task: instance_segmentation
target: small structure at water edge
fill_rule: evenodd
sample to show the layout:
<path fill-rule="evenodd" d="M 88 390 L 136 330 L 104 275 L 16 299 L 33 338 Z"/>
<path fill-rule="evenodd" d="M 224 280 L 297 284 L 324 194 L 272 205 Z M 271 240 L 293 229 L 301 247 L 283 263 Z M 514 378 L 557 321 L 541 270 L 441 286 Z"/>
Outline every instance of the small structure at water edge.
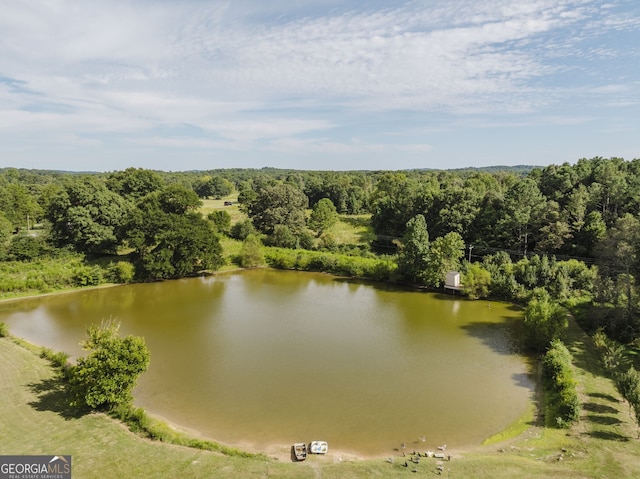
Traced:
<path fill-rule="evenodd" d="M 309 446 L 309 453 L 316 454 L 326 454 L 328 451 L 328 446 L 327 442 L 323 441 L 312 441 Z"/>
<path fill-rule="evenodd" d="M 446 273 L 445 280 L 445 287 L 444 285 L 445 290 L 450 290 L 454 292 L 463 290 L 463 285 L 461 284 L 460 273 L 457 271 L 450 271 Z"/>

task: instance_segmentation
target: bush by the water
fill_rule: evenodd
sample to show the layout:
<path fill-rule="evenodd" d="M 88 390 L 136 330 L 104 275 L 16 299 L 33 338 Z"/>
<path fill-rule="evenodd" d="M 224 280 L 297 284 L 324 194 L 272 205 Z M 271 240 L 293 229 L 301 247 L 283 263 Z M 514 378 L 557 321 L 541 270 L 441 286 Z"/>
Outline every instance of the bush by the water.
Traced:
<path fill-rule="evenodd" d="M 67 362 L 69 358 L 69 354 L 64 352 L 56 352 L 50 348 L 42 347 L 40 353 L 40 357 L 46 359 L 55 367 L 59 369 L 64 371 L 67 365 Z"/>
<path fill-rule="evenodd" d="M 16 261 L 0 262 L 0 294 L 4 297 L 9 297 L 21 294 L 37 294 L 72 288 L 80 286 L 100 284 L 100 282 L 104 282 L 105 270 L 98 265 L 88 266 L 83 255 L 75 253 L 62 253 L 56 257 L 45 257 L 29 262 L 20 262 Z"/>
<path fill-rule="evenodd" d="M 125 423 L 131 431 L 154 440 L 204 450 L 215 451 L 230 456 L 249 458 L 255 458 L 264 456 L 247 452 L 220 444 L 215 442 L 202 439 L 192 438 L 174 429 L 164 422 L 149 416 L 143 408 L 136 407 L 130 404 L 119 404 L 109 409 L 109 415 Z"/>
<path fill-rule="evenodd" d="M 547 405 L 545 415 L 549 426 L 566 427 L 577 420 L 579 416 L 580 405 L 577 393 L 576 382 L 573 376 L 571 353 L 560 340 L 554 340 L 543 358 L 542 369 L 542 375 L 543 385 L 547 394 Z"/>
<path fill-rule="evenodd" d="M 119 261 L 109 265 L 107 272 L 108 279 L 116 283 L 129 283 L 133 281 L 135 276 L 135 268 L 133 264 L 129 262 L 125 261 Z"/>
<path fill-rule="evenodd" d="M 390 259 L 378 258 L 369 258 L 324 252 L 304 250 L 300 249 L 296 250 L 281 248 L 265 248 L 265 259 L 268 265 L 280 269 L 315 271 L 320 271 L 345 276 L 373 279 L 379 281 L 390 280 L 396 268 L 396 263 Z"/>

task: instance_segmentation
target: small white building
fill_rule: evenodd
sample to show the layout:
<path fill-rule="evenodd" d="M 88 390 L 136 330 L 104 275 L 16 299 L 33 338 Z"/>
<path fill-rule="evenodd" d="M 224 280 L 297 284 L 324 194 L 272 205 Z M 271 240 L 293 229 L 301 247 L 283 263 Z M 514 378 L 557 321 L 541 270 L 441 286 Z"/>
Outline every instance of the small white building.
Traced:
<path fill-rule="evenodd" d="M 451 271 L 446 273 L 445 284 L 445 286 L 455 288 L 457 288 L 461 286 L 460 281 L 460 273 L 456 271 Z"/>
<path fill-rule="evenodd" d="M 445 280 L 445 289 L 450 290 L 457 291 L 461 291 L 463 288 L 460 278 L 460 273 L 456 271 L 451 271 L 446 273 Z"/>

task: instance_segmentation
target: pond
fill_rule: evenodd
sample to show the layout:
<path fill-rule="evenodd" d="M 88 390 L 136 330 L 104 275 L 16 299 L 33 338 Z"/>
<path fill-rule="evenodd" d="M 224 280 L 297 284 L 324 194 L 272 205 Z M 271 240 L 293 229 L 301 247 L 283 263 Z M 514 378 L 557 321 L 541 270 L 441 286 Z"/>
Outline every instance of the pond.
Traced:
<path fill-rule="evenodd" d="M 509 425 L 527 409 L 533 388 L 525 360 L 515 353 L 511 335 L 522 314 L 509 305 L 353 281 L 320 274 L 262 269 L 150 284 L 138 284 L 0 303 L 0 320 L 6 323 L 12 333 L 40 345 L 68 352 L 74 357 L 83 354 L 78 344 L 85 336 L 86 327 L 111 318 L 120 321 L 122 334 L 143 335 L 151 351 L 151 365 L 134 392 L 136 404 L 179 425 L 225 443 L 262 451 L 275 444 L 327 440 L 331 448 L 360 455 L 388 455 L 403 442 L 410 448 L 432 448 L 440 442 L 458 447 L 476 445 Z"/>

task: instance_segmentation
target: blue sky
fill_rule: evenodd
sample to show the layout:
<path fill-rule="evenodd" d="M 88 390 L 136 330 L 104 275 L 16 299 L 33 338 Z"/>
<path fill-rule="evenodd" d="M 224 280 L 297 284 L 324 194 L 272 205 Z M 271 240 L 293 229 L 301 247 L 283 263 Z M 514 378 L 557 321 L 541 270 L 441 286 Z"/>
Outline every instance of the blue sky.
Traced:
<path fill-rule="evenodd" d="M 173 171 L 235 167 L 265 167 L 336 170 L 363 169 L 451 168 L 475 166 L 564 163 L 594 156 L 640 158 L 640 2 L 634 0 L 591 1 L 587 0 L 424 0 L 420 1 L 254 0 L 192 0 L 26 1 L 0 0 L 0 166 L 43 169 L 110 171 L 136 167 Z"/>

